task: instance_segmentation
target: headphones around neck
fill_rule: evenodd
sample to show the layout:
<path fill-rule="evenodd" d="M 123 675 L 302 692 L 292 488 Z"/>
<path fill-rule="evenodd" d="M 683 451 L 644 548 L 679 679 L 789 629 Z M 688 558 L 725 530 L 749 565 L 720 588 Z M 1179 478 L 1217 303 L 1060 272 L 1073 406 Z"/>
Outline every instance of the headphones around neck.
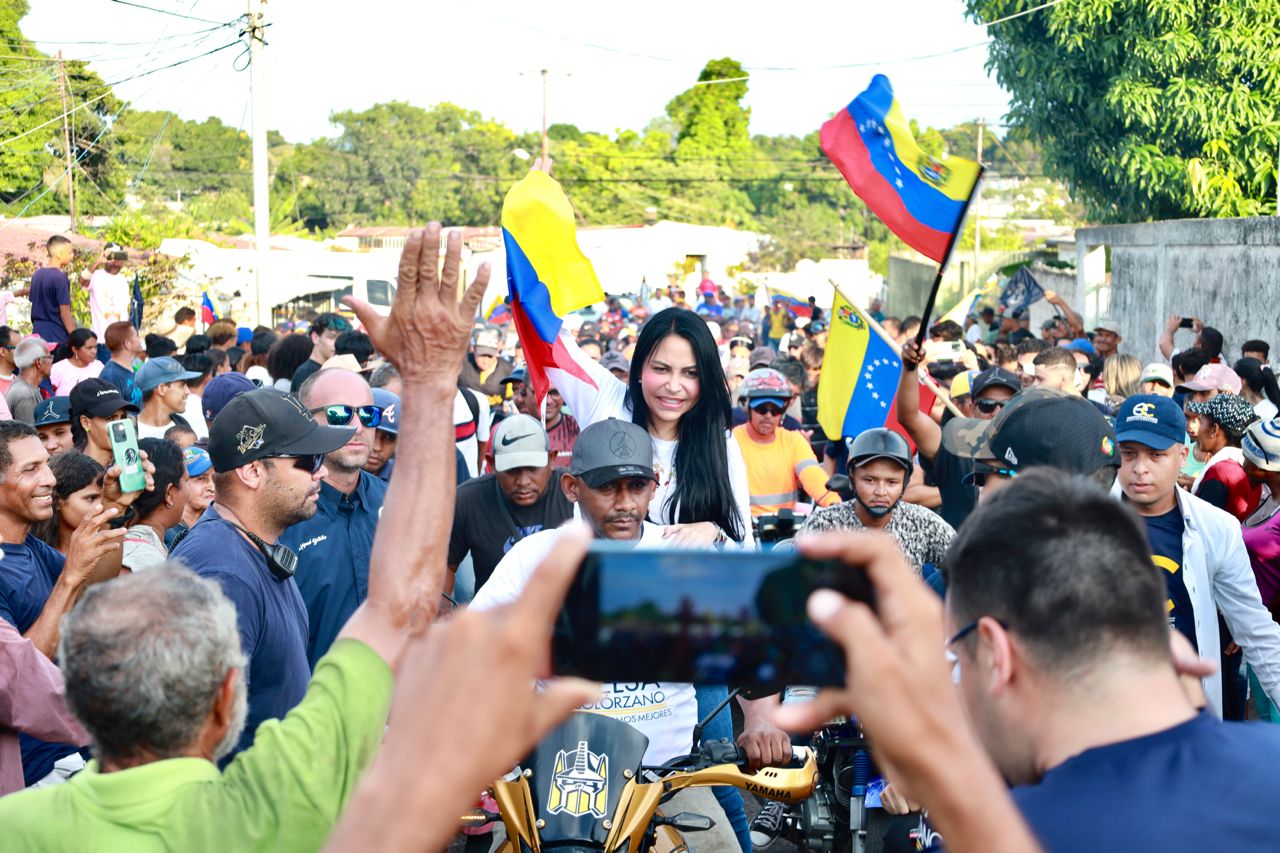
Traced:
<path fill-rule="evenodd" d="M 235 522 L 224 518 L 227 522 L 242 532 L 253 542 L 263 555 L 266 560 L 268 568 L 272 574 L 277 580 L 286 581 L 294 576 L 298 560 L 297 554 L 290 548 L 283 544 L 270 544 Z"/>

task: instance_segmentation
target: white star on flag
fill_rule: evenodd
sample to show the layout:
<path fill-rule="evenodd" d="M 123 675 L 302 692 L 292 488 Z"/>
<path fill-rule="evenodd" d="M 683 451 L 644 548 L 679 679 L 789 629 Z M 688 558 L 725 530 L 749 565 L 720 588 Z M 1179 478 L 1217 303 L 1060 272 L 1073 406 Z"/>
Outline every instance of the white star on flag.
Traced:
<path fill-rule="evenodd" d="M 879 400 L 880 396 L 875 392 L 874 391 L 871 395 L 873 399 Z"/>
<path fill-rule="evenodd" d="M 904 183 L 901 178 L 897 178 L 899 179 L 896 179 L 895 183 L 898 188 L 902 188 L 904 187 Z"/>

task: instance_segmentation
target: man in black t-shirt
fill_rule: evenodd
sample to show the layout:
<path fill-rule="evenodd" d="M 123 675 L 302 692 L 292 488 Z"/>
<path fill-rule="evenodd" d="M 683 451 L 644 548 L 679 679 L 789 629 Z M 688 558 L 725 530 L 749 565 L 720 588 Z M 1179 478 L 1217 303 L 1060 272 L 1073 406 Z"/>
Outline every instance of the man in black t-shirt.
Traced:
<path fill-rule="evenodd" d="M 491 439 L 491 452 L 485 457 L 494 472 L 472 479 L 459 487 L 448 557 L 450 590 L 459 565 L 471 553 L 477 590 L 487 581 L 497 564 L 516 542 L 533 533 L 557 527 L 573 516 L 573 506 L 553 481 L 552 472 L 556 454 L 550 448 L 546 430 L 536 419 L 523 413 L 506 417 L 494 430 Z"/>

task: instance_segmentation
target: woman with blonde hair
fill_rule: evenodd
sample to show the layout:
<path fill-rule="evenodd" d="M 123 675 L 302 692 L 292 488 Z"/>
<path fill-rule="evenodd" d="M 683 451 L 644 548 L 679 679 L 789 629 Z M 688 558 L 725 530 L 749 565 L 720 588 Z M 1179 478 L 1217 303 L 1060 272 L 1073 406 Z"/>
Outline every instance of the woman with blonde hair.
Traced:
<path fill-rule="evenodd" d="M 1113 412 L 1128 397 L 1138 393 L 1143 365 L 1135 356 L 1119 353 L 1107 357 L 1104 363 L 1101 376 L 1107 396 L 1107 405 Z"/>

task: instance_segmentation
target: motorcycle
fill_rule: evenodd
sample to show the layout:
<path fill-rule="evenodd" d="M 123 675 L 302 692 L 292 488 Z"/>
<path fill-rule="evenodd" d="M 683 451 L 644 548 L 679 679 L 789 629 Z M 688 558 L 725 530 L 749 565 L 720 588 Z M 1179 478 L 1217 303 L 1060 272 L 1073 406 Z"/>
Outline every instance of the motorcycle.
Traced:
<path fill-rule="evenodd" d="M 501 820 L 507 836 L 497 853 L 540 853 L 545 850 L 614 853 L 647 853 L 651 851 L 688 851 L 683 833 L 709 830 L 714 824 L 711 818 L 693 813 L 660 814 L 659 807 L 678 791 L 691 787 L 730 786 L 786 803 L 800 802 L 811 795 L 818 775 L 813 751 L 803 747 L 796 750 L 788 767 L 769 767 L 752 774 L 744 772 L 744 758 L 736 745 L 727 741 L 701 742 L 691 753 L 655 767 L 641 764 L 649 739 L 629 724 L 598 714 L 578 711 L 542 741 L 524 764 L 494 783 L 492 790 L 498 813 L 478 809 L 462 818 L 465 827 Z"/>

